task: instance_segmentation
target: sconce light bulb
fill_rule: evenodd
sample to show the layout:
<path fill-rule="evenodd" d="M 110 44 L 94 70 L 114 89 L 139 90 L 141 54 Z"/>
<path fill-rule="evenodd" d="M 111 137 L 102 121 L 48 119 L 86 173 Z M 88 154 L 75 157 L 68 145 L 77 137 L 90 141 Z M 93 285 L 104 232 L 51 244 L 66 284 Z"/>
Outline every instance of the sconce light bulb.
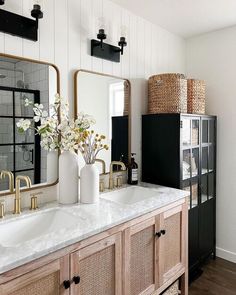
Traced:
<path fill-rule="evenodd" d="M 0 0 L 0 5 L 4 5 L 5 4 L 5 0 Z"/>
<path fill-rule="evenodd" d="M 43 17 L 43 12 L 41 10 L 41 6 L 37 4 L 34 4 L 33 6 L 33 10 L 31 12 L 31 16 L 37 19 L 42 19 Z"/>
<path fill-rule="evenodd" d="M 121 36 L 126 37 L 127 37 L 127 26 L 123 25 L 121 27 L 120 34 L 121 32 Z"/>

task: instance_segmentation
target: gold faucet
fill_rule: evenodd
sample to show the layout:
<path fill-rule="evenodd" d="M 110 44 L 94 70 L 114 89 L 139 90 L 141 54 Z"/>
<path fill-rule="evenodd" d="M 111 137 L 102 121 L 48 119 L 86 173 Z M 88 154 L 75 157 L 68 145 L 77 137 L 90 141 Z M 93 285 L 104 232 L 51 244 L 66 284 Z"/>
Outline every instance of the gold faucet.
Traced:
<path fill-rule="evenodd" d="M 14 191 L 14 176 L 12 172 L 10 171 L 2 170 L 0 174 L 0 179 L 4 179 L 7 175 L 9 178 L 9 189 L 10 193 L 13 193 Z"/>
<path fill-rule="evenodd" d="M 30 178 L 27 176 L 22 176 L 20 175 L 16 177 L 15 195 L 14 204 L 14 214 L 20 214 L 21 212 L 21 204 L 20 189 L 20 185 L 21 181 L 25 181 L 27 188 L 30 188 L 32 184 Z"/>
<path fill-rule="evenodd" d="M 100 159 L 95 159 L 95 161 L 101 163 L 102 165 L 102 174 L 105 174 L 106 172 L 106 164 L 104 160 Z"/>
<path fill-rule="evenodd" d="M 113 180 L 113 167 L 114 165 L 121 166 L 122 170 L 125 171 L 126 169 L 126 167 L 124 163 L 120 161 L 112 161 L 110 165 L 110 169 L 109 180 L 109 189 L 113 189 L 114 185 Z"/>

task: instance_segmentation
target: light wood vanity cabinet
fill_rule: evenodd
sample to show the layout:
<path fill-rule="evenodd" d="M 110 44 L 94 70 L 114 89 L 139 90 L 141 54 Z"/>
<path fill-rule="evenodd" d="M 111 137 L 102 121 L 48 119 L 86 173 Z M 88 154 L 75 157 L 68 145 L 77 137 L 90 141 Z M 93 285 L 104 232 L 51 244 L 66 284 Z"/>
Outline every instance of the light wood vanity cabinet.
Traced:
<path fill-rule="evenodd" d="M 160 215 L 160 219 L 159 221 L 162 234 L 158 241 L 159 243 L 158 247 L 159 271 L 159 278 L 158 283 L 159 287 L 162 286 L 172 278 L 176 273 L 184 271 L 187 257 L 186 256 L 187 249 L 186 246 L 186 211 L 183 206 L 179 206 L 164 212 Z"/>
<path fill-rule="evenodd" d="M 71 254 L 71 278 L 75 277 L 79 275 L 80 281 L 78 284 L 71 284 L 71 295 L 118 295 L 122 294 L 122 261 L 121 232 L 111 236 L 75 252 Z"/>
<path fill-rule="evenodd" d="M 164 208 L 154 211 L 123 224 L 64 249 L 13 270 L 0 276 L 0 295 L 107 295 L 158 295 L 178 279 L 180 279 L 182 295 L 188 295 L 187 280 L 187 203 L 184 199 Z"/>
<path fill-rule="evenodd" d="M 71 290 L 65 289 L 63 284 L 64 278 L 67 273 L 69 269 L 69 262 L 68 257 L 63 257 L 41 267 L 37 269 L 27 272 L 23 275 L 1 285 L 0 286 L 0 294 L 3 295 L 69 295 Z"/>
<path fill-rule="evenodd" d="M 152 294 L 155 289 L 157 273 L 157 265 L 156 238 L 155 234 L 156 230 L 156 219 L 157 218 L 153 217 L 149 219 L 132 226 L 126 229 L 124 233 L 123 254 L 124 252 L 123 263 L 125 276 L 124 277 L 124 295 L 133 295 L 142 294 L 142 292 L 146 290 L 146 294 Z"/>
<path fill-rule="evenodd" d="M 125 272 L 124 283 L 124 295 L 129 295 L 154 294 L 155 290 L 163 291 L 172 279 L 179 277 L 185 272 L 186 260 L 186 249 L 185 245 L 186 237 L 186 226 L 185 205 L 180 205 L 155 216 L 126 229 L 124 235 L 124 258 L 123 263 Z"/>

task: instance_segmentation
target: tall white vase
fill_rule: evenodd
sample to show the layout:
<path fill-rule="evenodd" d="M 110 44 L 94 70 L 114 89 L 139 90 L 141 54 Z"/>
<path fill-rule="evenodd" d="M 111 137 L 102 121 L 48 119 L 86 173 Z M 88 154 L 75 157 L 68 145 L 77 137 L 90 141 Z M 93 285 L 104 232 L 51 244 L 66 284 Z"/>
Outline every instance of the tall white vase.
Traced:
<path fill-rule="evenodd" d="M 58 152 L 57 150 L 55 151 L 48 151 L 47 156 L 47 182 L 48 184 L 52 184 L 56 182 L 58 179 Z"/>
<path fill-rule="evenodd" d="M 95 203 L 99 201 L 99 171 L 96 165 L 94 164 L 87 164 L 81 169 L 80 178 L 80 202 L 83 203 Z"/>
<path fill-rule="evenodd" d="M 62 152 L 59 158 L 59 203 L 62 204 L 73 204 L 78 202 L 78 188 L 79 172 L 78 157 L 76 153 L 69 151 L 66 151 Z"/>

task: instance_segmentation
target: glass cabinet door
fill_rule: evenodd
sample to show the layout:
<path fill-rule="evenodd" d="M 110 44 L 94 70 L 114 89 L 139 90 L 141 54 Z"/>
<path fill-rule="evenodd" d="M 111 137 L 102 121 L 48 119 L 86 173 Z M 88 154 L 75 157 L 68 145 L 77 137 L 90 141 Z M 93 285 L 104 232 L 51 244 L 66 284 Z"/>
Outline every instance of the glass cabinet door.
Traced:
<path fill-rule="evenodd" d="M 196 179 L 190 179 L 183 182 L 183 190 L 184 190 L 189 192 L 188 203 L 189 209 L 193 208 L 197 206 L 198 206 L 198 202 L 199 188 L 198 180 Z"/>
<path fill-rule="evenodd" d="M 191 119 L 189 118 L 182 118 L 182 144 L 184 147 L 192 145 L 191 144 Z"/>
<path fill-rule="evenodd" d="M 194 148 L 194 146 L 198 146 L 199 144 L 199 119 L 193 119 L 192 121 L 191 128 L 191 132 L 192 136 L 191 140 L 191 144 Z"/>
<path fill-rule="evenodd" d="M 182 170 L 183 170 L 182 173 L 182 180 L 185 180 L 191 178 L 191 149 L 185 149 L 187 150 L 183 150 L 183 155 Z"/>
<path fill-rule="evenodd" d="M 203 118 L 201 124 L 202 147 L 201 150 L 201 162 L 200 160 L 201 166 L 201 203 L 203 203 L 214 197 L 215 197 L 215 120 L 211 118 Z"/>
<path fill-rule="evenodd" d="M 182 186 L 184 190 L 188 191 L 190 195 L 189 198 L 189 208 L 193 208 L 198 206 L 199 198 L 199 188 L 200 166 L 200 117 L 190 117 L 182 117 L 182 160 Z"/>
<path fill-rule="evenodd" d="M 202 141 L 203 145 L 204 143 L 208 143 L 208 120 L 206 119 L 202 119 Z"/>

